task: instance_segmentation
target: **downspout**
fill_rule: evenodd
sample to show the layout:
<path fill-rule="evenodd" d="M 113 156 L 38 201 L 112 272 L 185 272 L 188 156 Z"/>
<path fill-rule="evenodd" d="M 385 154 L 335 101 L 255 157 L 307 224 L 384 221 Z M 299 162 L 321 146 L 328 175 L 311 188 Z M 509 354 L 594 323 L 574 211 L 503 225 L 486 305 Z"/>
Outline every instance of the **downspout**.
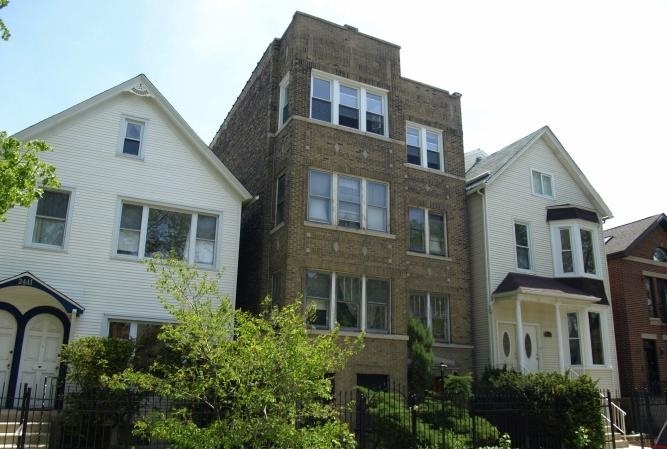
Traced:
<path fill-rule="evenodd" d="M 482 214 L 484 234 L 484 261 L 486 281 L 485 283 L 486 295 L 486 315 L 489 346 L 489 367 L 494 368 L 498 358 L 495 337 L 495 332 L 493 308 L 493 304 L 491 296 L 490 283 L 490 265 L 489 242 L 489 234 L 487 216 L 487 209 L 485 189 L 480 189 L 475 192 L 482 197 Z"/>

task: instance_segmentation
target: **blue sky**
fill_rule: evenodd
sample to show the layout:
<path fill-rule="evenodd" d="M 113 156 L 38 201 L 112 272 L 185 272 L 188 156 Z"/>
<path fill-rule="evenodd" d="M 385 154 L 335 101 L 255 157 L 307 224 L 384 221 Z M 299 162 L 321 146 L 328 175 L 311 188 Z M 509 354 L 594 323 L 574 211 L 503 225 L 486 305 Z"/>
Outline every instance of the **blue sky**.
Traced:
<path fill-rule="evenodd" d="M 663 131 L 667 125 L 667 49 L 667 0 L 607 1 L 419 1 L 403 2 L 299 1 L 130 0 L 106 1 L 60 0 L 40 1 L 12 0 L 0 15 L 12 32 L 9 42 L 0 42 L 0 129 L 16 132 L 140 73 L 145 73 L 204 140 L 209 143 L 270 41 L 283 33 L 296 9 L 341 24 L 351 24 L 363 32 L 401 45 L 402 75 L 462 94 L 465 151 L 480 148 L 491 153 L 545 125 L 549 125 L 614 213 L 606 228 L 667 210 L 665 190 L 667 151 Z"/>

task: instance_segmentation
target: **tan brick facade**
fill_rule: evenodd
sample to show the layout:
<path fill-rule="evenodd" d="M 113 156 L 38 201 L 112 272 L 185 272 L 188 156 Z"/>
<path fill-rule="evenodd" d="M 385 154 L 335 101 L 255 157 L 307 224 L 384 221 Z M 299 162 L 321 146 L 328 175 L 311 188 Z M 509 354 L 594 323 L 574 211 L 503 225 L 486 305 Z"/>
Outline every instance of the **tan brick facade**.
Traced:
<path fill-rule="evenodd" d="M 280 278 L 280 297 L 290 299 L 304 293 L 306 269 L 391 280 L 390 333 L 376 336 L 369 334 L 363 353 L 351 360 L 346 370 L 336 376 L 336 388 L 344 390 L 356 385 L 356 374 L 384 374 L 393 382 L 405 383 L 407 362 L 407 326 L 410 292 L 428 292 L 448 295 L 451 319 L 451 344 L 439 345 L 435 354 L 461 373 L 472 369 L 472 343 L 466 220 L 464 168 L 460 96 L 401 77 L 399 47 L 365 35 L 350 27 L 342 27 L 298 12 L 282 38 L 271 43 L 213 142 L 212 149 L 258 200 L 244 210 L 237 303 L 252 309 L 263 296 L 271 292 L 273 275 Z M 389 185 L 389 233 L 379 233 L 308 222 L 308 178 L 310 168 L 383 182 Z M 313 69 L 387 91 L 388 109 L 388 137 L 381 136 L 310 119 L 311 73 Z M 408 206 L 432 209 L 446 215 L 447 257 L 409 254 Z M 406 164 L 406 121 L 442 130 L 445 170 L 440 172 Z M 289 72 L 289 105 L 291 118 L 278 130 L 279 84 Z M 276 179 L 284 173 L 286 181 L 284 224 L 275 227 Z"/>

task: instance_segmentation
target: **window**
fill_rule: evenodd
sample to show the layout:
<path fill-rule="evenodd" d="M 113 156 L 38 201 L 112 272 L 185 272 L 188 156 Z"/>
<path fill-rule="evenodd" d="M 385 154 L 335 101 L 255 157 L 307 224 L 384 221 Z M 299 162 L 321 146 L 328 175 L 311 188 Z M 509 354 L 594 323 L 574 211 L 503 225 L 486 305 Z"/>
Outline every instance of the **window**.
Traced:
<path fill-rule="evenodd" d="M 667 251 L 660 247 L 656 247 L 653 254 L 653 259 L 654 261 L 663 262 L 667 262 Z"/>
<path fill-rule="evenodd" d="M 149 257 L 157 253 L 165 256 L 173 252 L 179 257 L 189 262 L 204 265 L 214 265 L 216 249 L 217 217 L 212 215 L 177 211 L 123 202 L 121 213 L 116 251 L 118 255 L 136 256 L 140 258 Z"/>
<path fill-rule="evenodd" d="M 311 93 L 311 118 L 379 135 L 386 136 L 386 122 L 387 96 L 385 91 L 343 78 L 313 70 Z"/>
<path fill-rule="evenodd" d="M 598 236 L 597 230 L 592 228 L 588 228 L 583 224 L 578 223 L 564 224 L 562 222 L 552 226 L 552 239 L 554 251 L 555 276 L 600 277 L 598 267 L 600 266 Z"/>
<path fill-rule="evenodd" d="M 446 256 L 447 250 L 446 245 L 445 218 L 443 214 L 421 208 L 409 207 L 408 209 L 410 232 L 409 250 L 433 255 Z"/>
<path fill-rule="evenodd" d="M 568 333 L 570 360 L 570 365 L 580 365 L 582 364 L 580 335 L 579 330 L 578 317 L 577 313 L 567 313 Z"/>
<path fill-rule="evenodd" d="M 341 227 L 356 229 L 365 229 L 380 232 L 389 232 L 388 220 L 389 198 L 389 188 L 388 184 L 356 177 L 334 174 L 317 170 L 309 171 L 308 221 L 329 224 L 334 224 Z"/>
<path fill-rule="evenodd" d="M 282 272 L 276 272 L 272 274 L 271 281 L 271 300 L 274 305 L 279 304 L 280 302 L 282 286 Z"/>
<path fill-rule="evenodd" d="M 407 161 L 410 164 L 416 165 L 441 171 L 444 170 L 444 163 L 442 147 L 442 131 L 425 127 L 417 124 L 407 124 L 406 131 Z"/>
<path fill-rule="evenodd" d="M 545 197 L 550 198 L 554 197 L 553 191 L 552 176 L 538 171 L 536 170 L 532 170 L 532 190 L 534 194 Z"/>
<path fill-rule="evenodd" d="M 280 84 L 279 99 L 279 128 L 281 128 L 287 121 L 290 117 L 289 98 L 289 72 L 283 79 Z"/>
<path fill-rule="evenodd" d="M 142 142 L 145 128 L 145 123 L 141 121 L 130 119 L 124 119 L 124 129 L 122 150 L 122 154 L 139 157 L 141 153 Z"/>
<path fill-rule="evenodd" d="M 450 322 L 449 297 L 445 295 L 429 293 L 416 293 L 410 295 L 410 314 L 421 321 L 431 332 L 436 341 L 447 343 L 451 343 Z"/>
<path fill-rule="evenodd" d="M 163 353 L 168 349 L 157 338 L 163 323 L 151 322 L 140 322 L 120 320 L 109 320 L 109 328 L 108 337 L 113 338 L 126 340 L 133 339 L 136 343 L 136 353 L 137 363 L 142 367 L 148 368 L 159 354 Z"/>
<path fill-rule="evenodd" d="M 45 190 L 42 197 L 37 202 L 31 234 L 31 242 L 34 244 L 62 248 L 65 246 L 66 237 L 68 225 L 68 219 L 69 205 L 71 193 L 66 191 L 59 191 Z"/>
<path fill-rule="evenodd" d="M 305 296 L 307 305 L 314 308 L 315 312 L 310 321 L 317 328 L 328 329 L 332 328 L 332 310 L 334 311 L 335 321 L 345 330 L 387 333 L 389 329 L 390 284 L 388 280 L 370 278 L 333 273 L 328 273 L 316 271 L 306 271 Z"/>
<path fill-rule="evenodd" d="M 283 174 L 278 177 L 276 184 L 276 195 L 275 218 L 275 225 L 281 224 L 284 220 L 285 204 L 285 175 Z"/>
<path fill-rule="evenodd" d="M 663 322 L 667 322 L 667 280 L 647 276 L 643 276 L 643 281 L 646 293 L 648 311 L 649 317 L 656 318 L 661 317 Z"/>
<path fill-rule="evenodd" d="M 530 270 L 531 266 L 530 247 L 529 243 L 530 239 L 529 232 L 529 227 L 527 224 L 514 222 L 516 253 L 517 268 L 521 270 Z"/>
<path fill-rule="evenodd" d="M 591 343 L 592 361 L 593 364 L 600 365 L 604 364 L 604 351 L 602 333 L 601 313 L 589 312 L 588 315 L 589 327 Z"/>

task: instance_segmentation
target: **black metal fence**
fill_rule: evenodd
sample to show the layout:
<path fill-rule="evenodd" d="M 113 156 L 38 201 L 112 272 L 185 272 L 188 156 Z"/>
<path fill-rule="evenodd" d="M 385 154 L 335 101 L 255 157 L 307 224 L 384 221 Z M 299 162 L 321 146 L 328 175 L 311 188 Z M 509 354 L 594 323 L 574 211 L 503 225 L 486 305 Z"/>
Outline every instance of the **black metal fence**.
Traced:
<path fill-rule="evenodd" d="M 640 444 L 644 447 L 650 447 L 652 443 L 658 435 L 663 425 L 667 420 L 667 390 L 661 393 L 656 393 L 649 389 L 634 391 L 631 397 L 631 425 L 633 430 L 640 435 L 641 439 Z"/>
<path fill-rule="evenodd" d="M 356 433 L 359 449 L 387 449 L 432 448 L 462 449 L 498 446 L 501 436 L 507 434 L 511 440 L 511 448 L 563 448 L 563 422 L 549 422 L 545 427 L 545 416 L 557 416 L 558 403 L 551 404 L 543 410 L 527 410 L 523 399 L 515 395 L 503 395 L 478 393 L 471 395 L 426 392 L 418 396 L 408 394 L 405 388 L 395 386 L 383 392 L 362 389 L 336 394 L 335 403 L 341 419 Z M 0 426 L 5 426 L 5 431 L 0 430 L 0 447 L 66 449 L 93 449 L 166 448 L 165 442 L 144 440 L 132 434 L 134 421 L 155 411 L 167 412 L 175 407 L 186 406 L 196 414 L 198 409 L 197 404 L 177 403 L 153 396 L 137 395 L 130 391 L 117 393 L 102 392 L 98 395 L 80 395 L 77 390 L 59 390 L 38 386 L 32 387 L 24 386 L 14 398 L 0 397 Z M 203 411 L 197 419 L 203 422 L 207 418 Z"/>

